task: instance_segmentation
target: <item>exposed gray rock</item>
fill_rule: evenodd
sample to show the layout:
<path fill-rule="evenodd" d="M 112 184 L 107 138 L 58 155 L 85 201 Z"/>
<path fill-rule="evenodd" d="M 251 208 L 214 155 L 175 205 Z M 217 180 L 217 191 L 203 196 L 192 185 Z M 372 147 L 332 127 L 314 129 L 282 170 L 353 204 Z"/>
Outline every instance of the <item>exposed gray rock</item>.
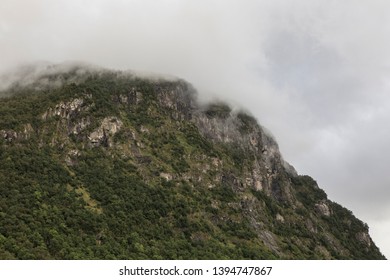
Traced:
<path fill-rule="evenodd" d="M 371 239 L 368 233 L 366 232 L 358 232 L 356 235 L 356 239 L 361 242 L 365 244 L 368 247 L 372 246 L 371 245 Z"/>
<path fill-rule="evenodd" d="M 84 99 L 80 98 L 76 98 L 68 102 L 61 102 L 54 107 L 55 108 L 49 108 L 42 116 L 42 120 L 46 120 L 51 117 L 58 116 L 62 118 L 68 119 L 74 116 L 81 111 L 82 107 L 85 103 L 84 104 Z"/>
<path fill-rule="evenodd" d="M 164 172 L 160 173 L 160 177 L 164 178 L 165 180 L 170 181 L 174 178 L 173 177 L 172 175 L 168 173 L 162 173 Z"/>
<path fill-rule="evenodd" d="M 313 233 L 317 233 L 318 232 L 317 228 L 311 219 L 307 219 L 305 224 L 308 230 Z"/>
<path fill-rule="evenodd" d="M 133 105 L 137 105 L 142 102 L 143 98 L 143 94 L 135 89 L 136 88 L 131 88 L 127 94 L 123 94 L 119 95 L 119 98 L 114 99 L 121 104 L 126 105 L 132 106 Z"/>
<path fill-rule="evenodd" d="M 316 211 L 320 214 L 325 216 L 329 216 L 331 215 L 331 211 L 329 207 L 326 203 L 327 202 L 322 201 L 320 202 L 315 204 Z"/>
<path fill-rule="evenodd" d="M 114 136 L 121 128 L 123 124 L 121 120 L 120 120 L 116 117 L 105 117 L 102 122 L 100 126 L 89 135 L 88 138 L 90 142 L 93 146 L 98 146 L 103 145 L 109 147 L 111 147 L 112 143 L 112 136 Z"/>
<path fill-rule="evenodd" d="M 267 230 L 264 230 L 259 233 L 259 236 L 267 247 L 272 251 L 278 254 L 280 254 L 280 249 L 276 241 L 276 239 L 273 233 Z"/>
<path fill-rule="evenodd" d="M 17 139 L 18 135 L 18 133 L 16 131 L 12 130 L 0 130 L 0 134 L 5 141 L 8 142 L 12 142 Z"/>
<path fill-rule="evenodd" d="M 280 222 L 284 223 L 285 220 L 283 216 L 278 213 L 276 215 L 276 220 Z"/>
<path fill-rule="evenodd" d="M 196 108 L 195 103 L 194 94 L 195 94 L 194 90 L 188 84 L 184 83 L 178 83 L 174 88 L 166 90 L 162 88 L 158 95 L 158 100 L 159 104 L 168 109 L 170 109 L 170 114 L 174 120 L 188 120 L 192 118 L 192 114 L 195 108 Z"/>
<path fill-rule="evenodd" d="M 77 159 L 81 154 L 81 152 L 80 151 L 76 149 L 71 149 L 67 154 L 65 158 L 65 162 L 68 166 L 72 166 L 76 164 L 77 160 Z"/>
<path fill-rule="evenodd" d="M 150 130 L 146 127 L 141 125 L 140 130 L 141 133 L 144 133 L 149 134 L 150 132 Z"/>
<path fill-rule="evenodd" d="M 17 140 L 28 140 L 30 137 L 33 132 L 34 134 L 34 130 L 31 124 L 26 124 L 22 127 L 24 128 L 20 131 L 16 131 L 11 129 L 5 130 L 0 130 L 0 137 L 4 139 L 5 141 L 9 143 L 13 142 Z"/>

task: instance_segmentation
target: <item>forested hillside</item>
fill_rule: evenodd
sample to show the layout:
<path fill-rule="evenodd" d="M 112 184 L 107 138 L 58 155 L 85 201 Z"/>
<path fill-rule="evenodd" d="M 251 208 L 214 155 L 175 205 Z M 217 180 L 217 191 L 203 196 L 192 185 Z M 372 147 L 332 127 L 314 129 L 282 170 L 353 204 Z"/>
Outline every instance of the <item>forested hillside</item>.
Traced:
<path fill-rule="evenodd" d="M 368 235 L 368 226 L 358 219 L 348 210 L 328 199 L 325 193 L 311 177 L 298 175 L 292 166 L 284 161 L 273 138 L 269 136 L 250 114 L 240 111 L 234 111 L 224 103 L 199 105 L 195 88 L 180 79 L 141 78 L 128 73 L 75 67 L 66 71 L 41 73 L 31 82 L 16 82 L 1 94 L 0 105 L 0 259 L 381 259 L 385 258 Z"/>

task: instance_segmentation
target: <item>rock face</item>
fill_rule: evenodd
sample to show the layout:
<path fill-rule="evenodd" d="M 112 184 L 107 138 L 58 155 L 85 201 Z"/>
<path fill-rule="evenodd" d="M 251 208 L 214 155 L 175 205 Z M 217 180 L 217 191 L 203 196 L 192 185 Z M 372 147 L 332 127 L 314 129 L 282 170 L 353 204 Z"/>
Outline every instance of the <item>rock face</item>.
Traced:
<path fill-rule="evenodd" d="M 316 204 L 315 205 L 317 211 L 322 215 L 327 216 L 329 217 L 331 214 L 330 210 L 328 206 L 325 201 L 324 203 L 323 201 L 321 202 L 320 202 Z"/>
<path fill-rule="evenodd" d="M 11 130 L 0 130 L 0 134 L 3 138 L 4 140 L 8 142 L 12 142 L 13 140 L 17 139 L 18 135 L 15 131 Z"/>
<path fill-rule="evenodd" d="M 367 232 L 360 232 L 356 234 L 356 236 L 357 240 L 358 240 L 364 244 L 368 247 L 372 246 L 371 245 L 371 239 Z"/>
<path fill-rule="evenodd" d="M 47 119 L 51 117 L 58 116 L 62 118 L 68 119 L 80 112 L 82 107 L 84 104 L 84 100 L 80 98 L 76 98 L 71 101 L 67 102 L 62 102 L 58 104 L 53 108 L 49 108 L 42 116 L 42 119 L 46 120 Z"/>
<path fill-rule="evenodd" d="M 91 133 L 88 137 L 88 138 L 90 142 L 93 146 L 98 146 L 103 145 L 108 146 L 112 146 L 112 138 L 121 128 L 123 124 L 120 120 L 115 117 L 107 117 L 102 120 L 102 121 L 99 127 Z"/>
<path fill-rule="evenodd" d="M 40 98 L 42 104 L 47 104 L 34 111 L 31 117 L 12 122 L 0 121 L 0 174 L 9 174 L 15 190 L 10 196 L 30 206 L 21 205 L 15 212 L 13 205 L 0 207 L 0 215 L 13 218 L 0 220 L 0 246 L 0 258 L 136 258 L 212 258 L 347 259 L 379 259 L 384 258 L 368 234 L 368 227 L 346 209 L 331 201 L 311 177 L 298 175 L 292 166 L 283 160 L 276 142 L 253 117 L 243 111 L 233 111 L 227 104 L 217 103 L 199 106 L 194 88 L 184 81 L 148 80 L 108 71 L 98 72 L 76 70 L 85 76 L 73 78 L 71 73 L 59 73 L 72 81 L 44 95 L 33 87 L 31 97 Z M 14 239 L 15 230 L 22 233 L 26 239 Z M 11 189 L 3 183 L 0 187 L 5 194 Z M 13 110 L 18 112 L 24 103 L 20 102 Z M 12 104 L 18 104 L 19 96 L 15 94 Z M 21 226 L 15 228 L 12 221 L 20 221 Z M 35 253 L 26 256 L 21 253 L 27 250 Z M 35 163 L 25 165 L 21 160 Z M 51 214 L 50 220 L 41 218 Z"/>

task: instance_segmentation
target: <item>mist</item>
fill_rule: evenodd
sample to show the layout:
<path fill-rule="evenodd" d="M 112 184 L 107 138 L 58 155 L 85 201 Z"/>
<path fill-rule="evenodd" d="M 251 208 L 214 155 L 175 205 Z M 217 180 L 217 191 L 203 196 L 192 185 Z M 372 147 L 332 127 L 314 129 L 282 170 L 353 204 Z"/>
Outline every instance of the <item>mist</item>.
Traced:
<path fill-rule="evenodd" d="M 194 85 L 203 99 L 221 99 L 250 111 L 277 138 L 283 157 L 296 168 L 298 173 L 311 175 L 328 194 L 331 199 L 352 210 L 356 216 L 368 223 L 371 235 L 384 254 L 390 257 L 390 245 L 386 238 L 390 222 L 390 184 L 386 169 L 390 164 L 390 132 L 387 127 L 390 122 L 390 83 L 387 77 L 390 69 L 390 19 L 387 15 L 390 5 L 388 1 L 376 0 L 364 1 L 302 0 L 292 1 L 282 0 L 214 1 L 136 0 L 130 1 L 86 0 L 82 1 L 18 0 L 0 0 L 0 72 L 9 73 L 18 66 L 38 62 L 43 64 L 79 61 L 108 68 L 146 73 L 152 72 L 185 79 Z M 0 80 L 0 88 L 9 85 L 17 75 L 8 75 L 8 80 Z"/>

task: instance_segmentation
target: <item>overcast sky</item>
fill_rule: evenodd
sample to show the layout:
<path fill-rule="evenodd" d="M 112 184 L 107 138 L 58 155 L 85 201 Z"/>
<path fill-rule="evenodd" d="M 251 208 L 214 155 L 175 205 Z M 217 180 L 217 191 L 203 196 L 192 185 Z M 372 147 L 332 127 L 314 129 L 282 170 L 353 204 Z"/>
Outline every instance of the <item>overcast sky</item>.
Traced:
<path fill-rule="evenodd" d="M 196 86 L 202 96 L 217 96 L 250 110 L 263 126 L 267 127 L 274 135 L 285 159 L 295 166 L 299 173 L 311 175 L 328 194 L 331 199 L 352 210 L 356 216 L 369 224 L 371 236 L 386 256 L 390 257 L 390 92 L 390 2 L 386 0 L 257 0 L 220 0 L 157 0 L 0 0 L 0 72 L 19 65 L 38 61 L 60 62 L 67 61 L 85 61 L 109 68 L 148 71 L 174 75 L 184 78 Z"/>

